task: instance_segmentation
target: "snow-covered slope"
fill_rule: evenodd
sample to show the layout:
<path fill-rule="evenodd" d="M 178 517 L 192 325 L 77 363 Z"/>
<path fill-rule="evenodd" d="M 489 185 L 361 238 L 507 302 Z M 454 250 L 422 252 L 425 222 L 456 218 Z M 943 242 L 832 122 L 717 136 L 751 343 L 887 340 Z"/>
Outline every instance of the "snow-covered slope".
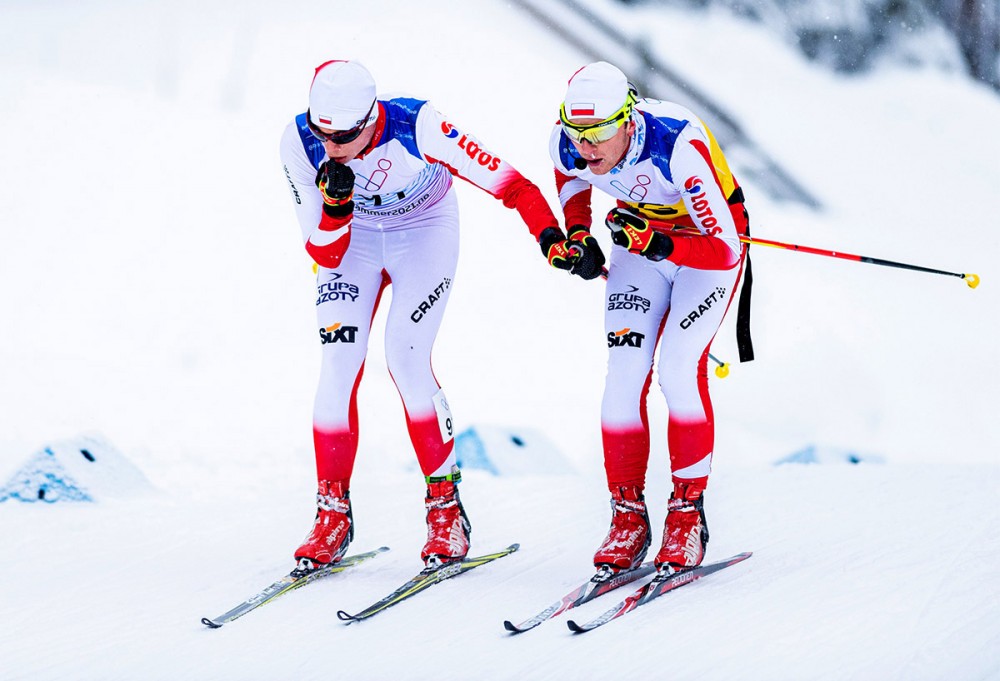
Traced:
<path fill-rule="evenodd" d="M 1000 679 L 1000 540 L 998 534 L 1000 364 L 995 360 L 1000 244 L 990 200 L 1000 179 L 1000 100 L 986 89 L 941 73 L 884 68 L 865 78 L 840 79 L 806 63 L 762 32 L 727 16 L 639 12 L 630 19 L 656 38 L 659 53 L 735 112 L 756 140 L 820 196 L 828 210 L 821 216 L 771 203 L 747 186 L 755 236 L 982 275 L 975 292 L 954 279 L 767 249 L 754 251 L 756 360 L 713 382 L 718 429 L 715 473 L 707 501 L 714 559 L 752 549 L 754 558 L 584 637 L 572 638 L 560 620 L 510 640 L 500 622 L 533 614 L 581 580 L 607 524 L 598 417 L 604 370 L 600 287 L 548 269 L 517 216 L 469 185 L 460 185 L 464 251 L 434 364 L 461 428 L 480 423 L 537 429 L 558 442 L 572 473 L 504 478 L 468 470 L 462 493 L 474 525 L 474 553 L 520 541 L 522 551 L 363 624 L 344 627 L 332 613 L 362 607 L 415 572 L 423 536 L 422 488 L 379 340 L 373 342 L 360 395 L 362 440 L 353 488 L 358 551 L 386 544 L 393 550 L 349 577 L 321 581 L 217 632 L 204 630 L 198 618 L 220 613 L 282 572 L 311 519 L 313 486 L 310 419 L 317 364 L 310 273 L 277 159 L 277 138 L 289 118 L 303 108 L 313 66 L 330 57 L 355 56 L 368 65 L 384 89 L 421 95 L 497 149 L 555 199 L 545 142 L 567 78 L 583 60 L 505 3 L 395 2 L 326 7 L 305 3 L 124 3 L 110 0 L 82 5 L 22 4 L 0 8 L 0 181 L 0 326 L 0 477 L 46 442 L 92 430 L 108 436 L 161 490 L 141 500 L 79 505 L 0 504 L 0 679 L 277 679 L 340 675 L 356 679 L 666 677 L 682 679 Z M 655 391 L 650 399 L 654 441 L 649 487 L 654 523 L 662 523 L 666 494 L 665 407 Z M 808 447 L 882 457 L 884 464 L 770 465 Z M 712 353 L 734 362 L 732 319 L 719 335 Z M 594 615 L 610 605 L 611 595 L 582 611 Z"/>

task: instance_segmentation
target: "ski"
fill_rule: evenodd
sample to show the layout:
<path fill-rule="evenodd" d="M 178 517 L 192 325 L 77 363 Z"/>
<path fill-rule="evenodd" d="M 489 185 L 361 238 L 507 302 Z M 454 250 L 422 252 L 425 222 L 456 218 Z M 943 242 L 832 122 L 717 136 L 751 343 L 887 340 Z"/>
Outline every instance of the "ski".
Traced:
<path fill-rule="evenodd" d="M 697 580 L 703 577 L 743 561 L 753 554 L 747 551 L 722 561 L 669 573 L 659 574 L 620 603 L 591 621 L 581 624 L 568 619 L 567 626 L 575 633 L 584 633 L 603 625 L 668 592 Z"/>
<path fill-rule="evenodd" d="M 615 573 L 600 570 L 591 579 L 570 592 L 561 599 L 536 615 L 516 625 L 508 620 L 504 620 L 504 627 L 513 634 L 522 633 L 536 627 L 545 621 L 555 617 L 570 609 L 584 604 L 620 587 L 631 583 L 646 576 L 655 571 L 654 563 L 650 562 L 632 569 Z"/>
<path fill-rule="evenodd" d="M 474 558 L 467 558 L 459 562 L 450 563 L 437 567 L 426 568 L 404 584 L 385 597 L 356 614 L 350 614 L 342 610 L 337 612 L 337 617 L 348 624 L 369 618 L 419 593 L 436 584 L 508 555 L 518 550 L 519 544 L 515 543 L 500 551 Z"/>
<path fill-rule="evenodd" d="M 296 569 L 257 593 L 227 612 L 212 619 L 204 617 L 200 620 L 203 624 L 213 629 L 218 628 L 265 604 L 270 602 L 282 595 L 329 575 L 341 572 L 390 549 L 384 546 L 372 551 L 348 556 L 336 563 L 327 565 L 311 571 L 305 572 Z"/>

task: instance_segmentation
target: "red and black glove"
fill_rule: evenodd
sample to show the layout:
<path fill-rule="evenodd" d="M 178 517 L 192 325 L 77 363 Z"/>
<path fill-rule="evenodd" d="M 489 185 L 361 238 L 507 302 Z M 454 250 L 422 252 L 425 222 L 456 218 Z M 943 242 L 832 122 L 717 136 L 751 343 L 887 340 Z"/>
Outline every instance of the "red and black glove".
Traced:
<path fill-rule="evenodd" d="M 641 216 L 626 209 L 620 208 L 614 208 L 608 213 L 606 224 L 612 233 L 612 240 L 615 244 L 625 247 L 629 252 L 641 255 L 653 261 L 661 261 L 667 258 L 673 251 L 673 242 L 671 238 L 652 229 L 647 220 Z"/>
<path fill-rule="evenodd" d="M 319 224 L 306 242 L 306 250 L 318 265 L 332 269 L 338 266 L 350 243 L 350 230 L 353 214 L 354 203 L 352 199 L 355 177 L 353 171 L 345 165 L 328 160 L 319 169 L 316 179 L 316 183 L 323 201 L 323 214 Z"/>
<path fill-rule="evenodd" d="M 570 271 L 588 281 L 601 275 L 604 271 L 604 266 L 606 259 L 596 239 L 590 232 L 588 228 L 581 225 L 576 225 L 569 228 L 569 249 L 577 254 Z"/>
<path fill-rule="evenodd" d="M 548 227 L 541 232 L 538 243 L 544 256 L 553 267 L 568 271 L 572 269 L 574 255 L 569 248 L 570 244 L 561 229 L 557 227 Z"/>
<path fill-rule="evenodd" d="M 316 183 L 324 203 L 323 209 L 325 215 L 336 220 L 343 220 L 343 218 L 352 214 L 354 206 L 352 198 L 355 178 L 354 172 L 348 166 L 332 161 L 328 161 L 320 166 L 316 179 Z"/>

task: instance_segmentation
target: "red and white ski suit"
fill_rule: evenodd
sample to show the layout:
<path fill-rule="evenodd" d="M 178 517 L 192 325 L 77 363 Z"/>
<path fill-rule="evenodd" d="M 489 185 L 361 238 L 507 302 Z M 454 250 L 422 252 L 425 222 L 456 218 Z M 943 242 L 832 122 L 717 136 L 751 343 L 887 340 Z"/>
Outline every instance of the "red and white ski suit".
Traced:
<path fill-rule="evenodd" d="M 337 269 L 318 268 L 316 305 L 319 335 L 322 346 L 322 366 L 315 402 L 313 424 L 318 480 L 350 481 L 358 445 L 357 392 L 363 370 L 371 324 L 383 289 L 392 284 L 393 296 L 386 323 L 386 361 L 403 403 L 409 435 L 424 476 L 439 476 L 451 473 L 455 464 L 452 418 L 448 402 L 431 369 L 431 352 L 453 284 L 459 249 L 458 205 L 451 186 L 453 174 L 467 180 L 517 210 L 536 240 L 543 230 L 559 224 L 537 187 L 477 140 L 445 119 L 426 101 L 402 97 L 379 100 L 375 133 L 369 146 L 347 164 L 355 173 L 354 210 L 349 246 Z M 317 169 L 328 159 L 322 144 L 309 130 L 304 112 L 288 125 L 281 141 L 281 158 L 305 242 L 313 235 L 322 216 L 322 200 L 315 183 Z"/>
<path fill-rule="evenodd" d="M 617 245 L 612 248 L 606 292 L 605 334 L 609 348 L 608 372 L 602 406 L 602 432 L 608 487 L 644 486 L 650 446 L 646 398 L 652 379 L 654 350 L 662 342 L 657 371 L 660 386 L 669 410 L 668 444 L 673 480 L 705 487 L 710 470 L 714 445 L 714 419 L 708 387 L 707 366 L 709 347 L 731 301 L 742 267 L 744 250 L 739 239 L 747 230 L 747 216 L 742 204 L 742 194 L 712 133 L 692 112 L 676 104 L 642 99 L 636 106 L 633 118 L 636 124 L 626 155 L 608 174 L 600 175 L 576 167 L 579 154 L 557 123 L 550 140 L 550 153 L 555 165 L 556 181 L 567 227 L 591 224 L 591 186 L 598 187 L 625 206 L 653 221 L 654 228 L 672 237 L 673 254 L 657 263 Z"/>

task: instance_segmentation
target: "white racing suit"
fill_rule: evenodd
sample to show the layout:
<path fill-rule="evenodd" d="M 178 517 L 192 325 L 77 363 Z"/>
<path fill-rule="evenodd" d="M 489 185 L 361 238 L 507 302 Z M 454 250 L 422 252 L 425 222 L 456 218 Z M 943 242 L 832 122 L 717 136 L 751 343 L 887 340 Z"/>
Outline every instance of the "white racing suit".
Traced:
<path fill-rule="evenodd" d="M 606 192 L 624 206 L 650 219 L 655 229 L 671 236 L 675 248 L 668 258 L 657 263 L 616 245 L 612 248 L 606 292 L 605 333 L 610 355 L 601 415 L 604 456 L 609 488 L 644 486 L 650 447 L 646 397 L 651 383 L 655 348 L 662 343 L 657 370 L 660 387 L 669 407 L 668 444 L 673 481 L 705 488 L 710 471 L 714 445 L 714 419 L 708 387 L 707 368 L 709 347 L 730 304 L 741 271 L 744 251 L 739 238 L 745 234 L 748 224 L 740 190 L 711 132 L 692 112 L 676 104 L 641 99 L 634 112 L 635 127 L 626 156 L 608 174 L 598 175 L 576 165 L 579 154 L 557 124 L 551 136 L 550 150 L 567 227 L 591 224 L 590 198 L 592 185 Z"/>
<path fill-rule="evenodd" d="M 474 138 L 447 121 L 426 101 L 400 97 L 378 100 L 379 112 L 372 143 L 347 165 L 355 172 L 354 210 L 349 246 L 337 269 L 318 268 L 316 303 L 319 339 L 322 345 L 322 367 L 315 401 L 313 425 L 318 480 L 350 482 L 358 444 L 357 391 L 362 375 L 371 325 L 383 289 L 391 283 L 394 292 L 386 323 L 386 363 L 404 404 L 409 434 L 424 476 L 451 474 L 455 461 L 450 407 L 432 371 L 431 352 L 453 285 L 459 246 L 458 206 L 452 187 L 452 175 L 460 176 L 516 209 L 536 239 L 545 228 L 559 225 L 537 187 Z M 327 160 L 322 143 L 311 134 L 303 112 L 286 129 L 281 142 L 281 158 L 305 242 L 320 223 L 323 202 L 315 183 L 318 168 Z"/>

